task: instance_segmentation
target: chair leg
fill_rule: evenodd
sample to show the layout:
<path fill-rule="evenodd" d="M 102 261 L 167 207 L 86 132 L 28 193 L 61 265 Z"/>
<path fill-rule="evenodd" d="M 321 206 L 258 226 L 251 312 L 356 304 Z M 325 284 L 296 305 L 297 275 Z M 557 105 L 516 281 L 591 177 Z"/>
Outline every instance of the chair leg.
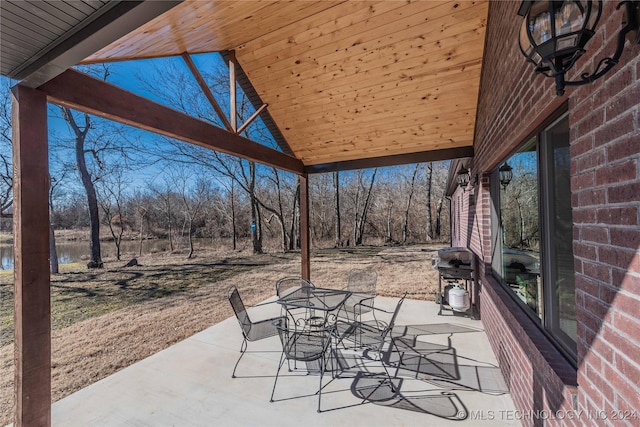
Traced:
<path fill-rule="evenodd" d="M 397 391 L 393 382 L 393 380 L 384 362 L 382 360 L 380 361 L 384 369 L 390 384 L 390 387 L 392 391 L 394 394 L 398 392 Z"/>
<path fill-rule="evenodd" d="M 381 364 L 389 381 L 391 390 L 394 394 L 398 392 L 393 382 L 393 377 L 391 376 L 386 364 L 384 358 L 382 350 L 381 350 L 377 352 L 377 358 L 378 360 Z M 393 347 L 395 346 L 395 345 L 392 338 L 390 345 L 390 347 L 389 351 L 391 352 Z"/>
<path fill-rule="evenodd" d="M 241 345 L 240 353 L 241 353 L 234 367 L 232 374 L 232 378 L 236 378 L 235 374 L 237 366 L 245 353 L 247 348 L 247 339 L 243 337 L 243 341 Z"/>
<path fill-rule="evenodd" d="M 270 402 L 274 402 L 273 398 L 274 396 L 275 391 L 279 373 L 283 365 L 284 365 L 285 355 L 284 350 L 281 355 L 281 358 L 279 362 L 278 369 L 276 373 L 276 377 L 275 378 L 271 396 L 270 401 Z"/>
<path fill-rule="evenodd" d="M 317 412 L 320 413 L 321 411 L 321 403 L 322 385 L 322 381 L 326 367 L 326 360 L 321 360 L 320 367 L 320 377 L 319 384 L 318 401 L 318 405 Z"/>

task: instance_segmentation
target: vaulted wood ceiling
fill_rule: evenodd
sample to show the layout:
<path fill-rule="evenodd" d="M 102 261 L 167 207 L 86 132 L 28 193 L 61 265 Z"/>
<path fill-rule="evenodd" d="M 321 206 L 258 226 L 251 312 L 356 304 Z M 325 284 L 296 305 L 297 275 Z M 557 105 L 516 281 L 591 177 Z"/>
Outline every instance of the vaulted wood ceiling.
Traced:
<path fill-rule="evenodd" d="M 239 64 L 262 100 L 295 156 L 308 166 L 391 156 L 420 159 L 419 153 L 445 151 L 453 157 L 471 154 L 488 6 L 488 1 L 330 1 L 278 1 L 274 0 L 214 1 L 187 0 L 87 58 L 86 63 L 158 57 L 194 53 L 235 50 Z"/>

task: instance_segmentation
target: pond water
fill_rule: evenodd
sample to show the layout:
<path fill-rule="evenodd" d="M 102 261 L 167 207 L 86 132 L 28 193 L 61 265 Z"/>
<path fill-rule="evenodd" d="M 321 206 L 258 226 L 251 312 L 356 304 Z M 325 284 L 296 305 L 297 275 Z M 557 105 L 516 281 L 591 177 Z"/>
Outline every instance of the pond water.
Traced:
<path fill-rule="evenodd" d="M 56 244 L 59 265 L 77 262 L 85 262 L 89 260 L 89 242 L 67 242 Z M 170 248 L 169 241 L 165 239 L 143 240 L 143 254 L 154 253 L 168 251 Z M 13 245 L 0 245 L 0 269 L 6 270 L 13 269 L 14 264 L 13 257 Z M 127 260 L 136 256 L 139 252 L 139 241 L 123 241 L 121 244 L 121 259 Z M 115 244 L 112 242 L 101 242 L 101 252 L 103 258 L 115 256 Z M 206 242 L 210 242 L 210 239 L 196 239 L 196 246 L 201 246 Z M 174 241 L 174 248 L 184 246 L 182 245 L 177 245 Z"/>

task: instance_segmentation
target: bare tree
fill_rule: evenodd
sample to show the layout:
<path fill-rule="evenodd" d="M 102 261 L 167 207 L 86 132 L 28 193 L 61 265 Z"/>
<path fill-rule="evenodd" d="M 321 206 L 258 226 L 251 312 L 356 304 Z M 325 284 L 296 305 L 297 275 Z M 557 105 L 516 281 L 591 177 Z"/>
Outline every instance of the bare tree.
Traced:
<path fill-rule="evenodd" d="M 433 163 L 429 162 L 427 166 L 426 187 L 427 187 L 426 214 L 426 237 L 427 241 L 431 241 L 433 238 L 433 231 L 432 208 L 432 201 L 433 179 Z"/>
<path fill-rule="evenodd" d="M 0 106 L 0 218 L 9 218 L 13 216 L 9 211 L 13 201 L 13 191 L 12 144 L 12 135 L 11 131 L 12 121 L 10 87 L 8 82 L 2 85 L 0 96 L 1 103 Z"/>
<path fill-rule="evenodd" d="M 142 256 L 143 249 L 144 233 L 144 226 L 146 221 L 148 217 L 149 209 L 144 203 L 140 203 L 136 209 L 139 220 L 139 247 L 138 252 L 139 256 Z"/>
<path fill-rule="evenodd" d="M 64 179 L 65 172 L 64 170 L 62 175 L 59 179 L 50 175 L 49 199 L 50 221 L 50 227 L 49 225 L 50 233 L 50 272 L 56 275 L 59 271 L 59 268 L 54 227 L 53 219 L 55 211 L 54 200 L 54 196 L 56 193 Z"/>
<path fill-rule="evenodd" d="M 75 163 L 86 195 L 89 214 L 90 238 L 90 262 L 86 265 L 90 268 L 103 268 L 100 241 L 100 223 L 98 202 L 94 183 L 107 173 L 106 159 L 111 151 L 122 154 L 120 161 L 124 165 L 127 150 L 118 145 L 117 141 L 122 138 L 116 136 L 118 131 L 112 128 L 105 133 L 98 132 L 89 115 L 85 113 L 75 113 L 67 107 L 60 107 L 63 117 L 73 134 L 74 142 Z M 105 65 L 94 67 L 88 67 L 86 71 L 106 80 L 110 73 L 109 68 Z M 96 130 L 89 140 L 88 136 L 92 129 Z M 90 159 L 94 166 L 91 170 L 88 165 Z"/>
<path fill-rule="evenodd" d="M 416 178 L 419 168 L 419 164 L 416 164 L 411 178 L 409 189 L 409 193 L 406 207 L 404 216 L 403 235 L 403 243 L 406 243 L 408 238 L 409 232 L 409 215 L 411 207 L 412 200 L 414 195 L 415 184 Z"/>
<path fill-rule="evenodd" d="M 364 173 L 359 170 L 358 173 L 358 192 L 356 198 L 356 208 L 354 220 L 354 241 L 356 246 L 362 245 L 368 213 L 371 207 L 372 197 L 372 192 L 378 168 L 374 168 L 368 186 L 365 186 L 364 179 Z M 358 200 L 361 188 L 364 199 L 361 212 L 358 208 Z"/>
<path fill-rule="evenodd" d="M 125 190 L 126 182 L 122 169 L 118 169 L 117 172 L 105 179 L 101 180 L 99 185 L 96 186 L 99 203 L 102 209 L 105 223 L 108 227 L 114 242 L 115 250 L 116 260 L 121 261 L 121 243 L 126 228 L 131 225 L 127 219 L 124 211 L 124 207 L 126 196 Z"/>
<path fill-rule="evenodd" d="M 442 228 L 441 219 L 443 203 L 443 198 L 439 198 L 436 208 L 436 217 L 435 236 L 440 239 Z"/>
<path fill-rule="evenodd" d="M 257 167 L 255 163 L 231 156 L 170 140 L 166 140 L 174 149 L 170 152 L 162 153 L 167 160 L 177 161 L 204 166 L 235 181 L 238 186 L 247 193 L 251 206 L 251 218 L 250 225 L 253 248 L 253 253 L 262 253 L 262 241 L 263 237 L 261 209 L 269 206 L 260 200 L 257 194 Z M 159 72 L 159 80 L 155 81 L 153 86 L 149 86 L 147 79 L 140 79 L 140 85 L 154 92 L 170 105 L 180 110 L 220 126 L 222 122 L 217 115 L 213 113 L 211 106 L 200 96 L 201 92 L 193 77 L 188 74 L 186 67 L 182 68 L 168 66 Z M 217 69 L 210 73 L 204 73 L 203 77 L 209 84 L 221 107 L 226 107 L 230 112 L 230 104 L 225 100 L 229 82 L 227 76 L 223 74 L 221 69 Z M 242 94 L 236 110 L 230 114 L 237 114 L 239 120 L 251 116 L 250 103 L 246 95 Z M 266 129 L 258 127 L 253 123 L 243 131 L 244 136 L 249 136 L 254 140 L 258 140 L 267 133 Z M 167 89 L 176 87 L 182 89 L 176 92 Z M 158 91 L 158 86 L 163 87 L 168 90 Z M 272 212 L 278 209 L 269 207 Z M 149 153 L 155 155 L 159 153 Z"/>
<path fill-rule="evenodd" d="M 74 134 L 75 138 L 75 154 L 76 162 L 79 174 L 86 193 L 90 219 L 90 262 L 86 265 L 90 268 L 102 268 L 103 264 L 101 255 L 100 238 L 100 226 L 98 204 L 96 192 L 93 180 L 86 163 L 85 155 L 87 151 L 85 148 L 85 142 L 88 134 L 91 128 L 91 121 L 89 115 L 85 113 L 81 115 L 84 122 L 83 125 L 79 125 L 74 115 L 70 109 L 66 107 L 61 107 L 63 117 L 70 127 Z M 95 151 L 91 154 L 96 155 Z"/>
<path fill-rule="evenodd" d="M 231 181 L 229 196 L 230 198 L 230 206 L 231 210 L 230 214 L 232 223 L 232 246 L 233 250 L 237 250 L 237 237 L 236 214 L 235 191 L 235 181 Z"/>
<path fill-rule="evenodd" d="M 339 247 L 342 246 L 342 242 L 341 227 L 342 229 L 341 221 L 340 198 L 340 176 L 338 170 L 332 173 L 333 180 L 334 194 L 334 201 L 335 223 L 335 247 Z"/>
<path fill-rule="evenodd" d="M 236 190 L 235 191 L 236 184 L 235 180 L 226 180 L 218 179 L 219 183 L 225 191 L 220 194 L 214 201 L 215 208 L 223 219 L 226 218 L 231 224 L 230 235 L 232 239 L 232 249 L 237 250 L 238 228 L 237 224 L 238 218 L 238 204 Z"/>
<path fill-rule="evenodd" d="M 388 183 L 383 186 L 383 198 L 384 209 L 386 213 L 386 222 L 385 242 L 390 243 L 394 241 L 393 235 L 394 221 L 394 214 L 395 202 L 397 195 L 392 186 Z"/>
<path fill-rule="evenodd" d="M 273 218 L 277 219 L 279 225 L 282 242 L 282 249 L 284 253 L 288 249 L 293 250 L 299 240 L 297 237 L 297 228 L 299 213 L 298 211 L 300 190 L 299 185 L 299 178 L 296 177 L 295 181 L 287 180 L 287 173 L 274 168 L 270 168 L 272 173 L 266 176 L 267 181 L 274 185 L 260 189 L 261 197 L 257 198 L 257 201 L 264 210 L 272 214 L 269 220 Z M 290 220 L 288 225 L 287 223 L 287 211 L 291 212 L 288 216 Z M 287 232 L 287 224 L 289 227 L 289 232 Z M 290 204 L 290 209 L 286 206 Z"/>
<path fill-rule="evenodd" d="M 289 249 L 293 250 L 300 247 L 300 220 L 299 222 L 300 214 L 300 178 L 298 175 L 296 178 L 296 187 L 291 214 L 291 222 L 289 242 Z"/>
<path fill-rule="evenodd" d="M 173 189 L 173 185 L 168 176 L 164 176 L 163 182 L 160 184 L 150 184 L 149 188 L 156 199 L 156 205 L 165 221 L 165 226 L 167 230 L 167 234 L 170 250 L 172 253 L 174 250 L 174 244 L 173 227 L 175 219 L 175 207 L 179 202 L 177 195 Z"/>
<path fill-rule="evenodd" d="M 205 202 L 209 198 L 210 192 L 210 185 L 208 181 L 201 177 L 194 179 L 193 175 L 184 170 L 181 170 L 173 176 L 175 182 L 180 196 L 182 200 L 183 213 L 184 217 L 184 227 L 187 232 L 189 247 L 188 259 L 192 258 L 194 254 L 194 243 L 193 239 L 194 229 L 194 223 L 198 217 Z"/>

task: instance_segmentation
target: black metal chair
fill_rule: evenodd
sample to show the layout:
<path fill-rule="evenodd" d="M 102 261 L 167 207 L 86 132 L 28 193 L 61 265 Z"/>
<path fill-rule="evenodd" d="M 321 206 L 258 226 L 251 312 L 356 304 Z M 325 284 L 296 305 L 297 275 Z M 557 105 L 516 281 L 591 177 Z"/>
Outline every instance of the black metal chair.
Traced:
<path fill-rule="evenodd" d="M 383 359 L 384 352 L 387 345 L 393 346 L 393 337 L 391 336 L 396 320 L 407 294 L 406 291 L 403 296 L 399 299 L 393 312 L 391 312 L 372 306 L 370 309 L 392 315 L 388 322 L 376 320 L 371 321 L 339 322 L 337 326 L 339 341 L 344 344 L 344 340 L 352 340 L 356 348 L 363 348 L 366 350 L 365 354 L 373 360 L 380 361 L 389 380 L 391 387 L 394 388 L 392 378 Z"/>
<path fill-rule="evenodd" d="M 237 318 L 241 328 L 243 336 L 243 340 L 240 351 L 240 355 L 233 369 L 232 378 L 235 378 L 236 369 L 240 361 L 244 355 L 249 341 L 256 341 L 278 335 L 278 331 L 275 324 L 284 317 L 280 316 L 257 321 L 252 321 L 243 302 L 236 286 L 232 286 L 229 290 L 227 296 Z"/>
<path fill-rule="evenodd" d="M 292 276 L 279 279 L 276 283 L 276 294 L 278 298 L 283 298 L 299 290 L 312 289 L 316 287 L 309 281 L 299 276 Z M 298 314 L 302 317 L 308 319 L 313 318 L 313 313 L 305 311 L 305 309 L 289 309 L 288 314 L 294 317 Z M 282 315 L 287 315 L 287 309 L 283 306 L 282 309 Z"/>
<path fill-rule="evenodd" d="M 301 277 L 297 276 L 293 276 L 291 277 L 287 277 L 280 279 L 276 282 L 276 295 L 280 298 L 287 295 L 292 292 L 298 289 L 307 287 L 312 288 L 316 288 L 313 284 L 307 280 Z"/>
<path fill-rule="evenodd" d="M 290 326 L 286 318 L 278 322 L 277 327 L 282 345 L 282 353 L 273 387 L 272 393 L 270 401 L 274 403 L 274 395 L 280 371 L 285 361 L 305 362 L 307 366 L 307 370 L 311 371 L 310 366 L 317 361 L 317 370 L 319 374 L 318 405 L 317 411 L 321 413 L 321 398 L 323 386 L 322 382 L 329 360 L 332 360 L 331 356 L 332 348 L 331 344 L 334 337 L 334 333 L 335 325 L 312 328 L 298 328 L 294 325 Z"/>
<path fill-rule="evenodd" d="M 347 290 L 353 293 L 347 300 L 340 311 L 344 312 L 346 319 L 354 321 L 360 319 L 362 314 L 373 311 L 373 304 L 376 293 L 377 273 L 372 270 L 364 270 L 352 269 L 349 274 L 347 286 Z"/>

